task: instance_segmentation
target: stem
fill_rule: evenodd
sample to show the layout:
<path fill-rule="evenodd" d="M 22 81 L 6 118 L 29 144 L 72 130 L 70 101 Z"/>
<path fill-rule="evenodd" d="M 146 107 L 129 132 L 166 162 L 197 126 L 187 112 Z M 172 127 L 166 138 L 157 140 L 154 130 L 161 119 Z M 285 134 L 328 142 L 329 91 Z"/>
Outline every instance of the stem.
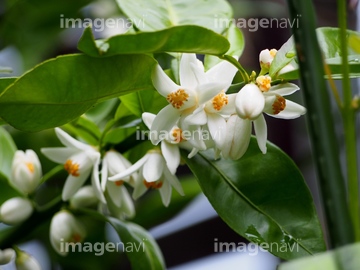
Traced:
<path fill-rule="evenodd" d="M 335 247 L 344 245 L 354 241 L 353 229 L 347 205 L 344 179 L 341 170 L 337 140 L 332 115 L 329 96 L 324 78 L 324 62 L 320 48 L 317 40 L 314 8 L 311 0 L 287 0 L 291 19 L 295 20 L 299 20 L 299 27 L 293 29 L 300 70 L 300 75 L 305 102 L 308 110 L 307 117 L 311 142 L 317 169 L 319 185 L 321 192 L 330 241 L 329 245 Z M 301 19 L 297 19 L 299 14 L 302 14 Z"/>
<path fill-rule="evenodd" d="M 347 4 L 345 0 L 337 0 L 338 8 L 338 16 L 340 31 L 340 35 L 342 58 L 342 65 L 343 77 L 342 81 L 343 91 L 343 103 L 342 114 L 345 138 L 346 158 L 348 182 L 349 209 L 355 234 L 355 241 L 360 241 L 360 230 L 359 207 L 359 190 L 357 166 L 356 129 L 355 131 L 355 112 L 352 106 L 352 94 L 349 73 L 348 55 L 347 46 L 347 35 L 346 31 L 347 27 Z"/>
<path fill-rule="evenodd" d="M 239 62 L 233 57 L 229 55 L 224 55 L 220 57 L 219 58 L 227 61 L 231 63 L 237 67 L 245 83 L 245 84 L 249 83 L 250 79 L 249 75 Z"/>

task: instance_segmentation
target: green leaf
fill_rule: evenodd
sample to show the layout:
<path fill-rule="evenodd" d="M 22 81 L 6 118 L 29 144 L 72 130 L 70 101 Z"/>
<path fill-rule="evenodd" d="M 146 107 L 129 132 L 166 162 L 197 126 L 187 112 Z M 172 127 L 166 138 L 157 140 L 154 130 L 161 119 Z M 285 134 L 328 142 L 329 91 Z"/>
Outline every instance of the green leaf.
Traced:
<path fill-rule="evenodd" d="M 17 78 L 0 78 L 0 96 L 2 92 L 4 92 L 6 88 L 14 82 Z"/>
<path fill-rule="evenodd" d="M 318 29 L 316 31 L 319 44 L 326 63 L 329 67 L 332 79 L 342 79 L 342 66 L 341 57 L 342 53 L 340 47 L 339 28 L 323 27 Z M 295 63 L 296 55 L 293 38 L 291 37 L 280 49 L 277 53 L 270 67 L 269 75 L 274 78 L 287 80 L 298 79 L 299 76 L 297 64 Z M 360 47 L 358 42 L 360 39 L 360 33 L 355 31 L 347 30 L 348 40 L 348 59 L 350 71 L 350 78 L 356 78 L 360 77 Z M 290 62 L 294 63 L 296 70 L 279 75 L 278 72 Z"/>
<path fill-rule="evenodd" d="M 291 262 L 287 262 L 280 265 L 278 269 L 281 270 L 316 270 L 320 269 L 333 270 L 358 270 L 360 263 L 360 243 L 356 243 L 339 248 L 332 251 L 325 252 L 314 256 L 295 260 Z"/>
<path fill-rule="evenodd" d="M 232 23 L 229 28 L 227 32 L 224 35 L 228 40 L 230 43 L 230 47 L 226 54 L 232 56 L 236 56 L 238 60 L 239 59 L 243 52 L 245 44 L 244 38 L 243 34 L 239 28 L 238 28 Z M 221 61 L 222 60 L 218 58 L 210 55 L 206 55 L 205 58 L 204 65 L 206 70 L 207 70 Z"/>
<path fill-rule="evenodd" d="M 91 28 L 86 28 L 78 44 L 78 48 L 83 52 L 94 57 L 105 56 L 110 56 L 120 54 L 134 54 L 147 53 L 170 52 L 182 52 L 219 55 L 223 54 L 228 50 L 230 45 L 226 39 L 220 35 L 208 29 L 197 26 L 190 25 L 188 26 L 179 26 L 155 32 L 151 32 L 131 34 L 126 34 L 114 36 L 106 40 L 99 40 L 95 41 L 92 33 Z"/>
<path fill-rule="evenodd" d="M 138 225 L 134 223 L 128 222 L 124 222 L 117 219 L 112 218 L 108 218 L 110 223 L 118 233 L 123 243 L 133 243 L 134 248 L 131 252 L 127 252 L 127 255 L 131 263 L 133 270 L 141 269 L 158 270 L 165 269 L 165 265 L 163 257 L 161 252 L 156 242 L 150 234 L 144 229 Z"/>
<path fill-rule="evenodd" d="M 65 55 L 42 63 L 19 78 L 0 95 L 0 117 L 16 128 L 25 131 L 32 132 L 63 125 L 77 118 L 97 103 L 117 96 L 140 90 L 153 89 L 151 78 L 152 67 L 157 63 L 152 57 L 144 55 L 123 55 L 104 58 L 94 58 L 84 55 Z"/>
<path fill-rule="evenodd" d="M 0 172 L 6 176 L 9 180 L 11 177 L 11 168 L 12 162 L 14 155 L 17 150 L 17 148 L 10 134 L 2 127 L 0 127 Z"/>
<path fill-rule="evenodd" d="M 224 0 L 196 0 L 198 1 L 186 0 L 181 1 L 173 0 L 140 0 L 126 1 L 118 0 L 116 1 L 121 9 L 133 23 L 136 28 L 141 31 L 154 31 L 180 25 L 196 25 L 208 28 L 218 33 L 222 33 L 230 23 L 232 16 L 232 9 L 228 2 Z"/>
<path fill-rule="evenodd" d="M 267 143 L 267 154 L 263 155 L 258 148 L 255 138 L 252 138 L 249 148 L 246 153 L 240 160 L 234 161 L 221 159 L 214 160 L 212 152 L 207 151 L 197 155 L 189 160 L 183 151 L 183 157 L 190 168 L 197 178 L 204 193 L 221 218 L 235 231 L 249 240 L 258 244 L 280 258 L 287 259 L 292 259 L 323 251 L 325 247 L 320 225 L 310 193 L 299 170 L 290 158 L 273 144 Z"/>
<path fill-rule="evenodd" d="M 23 195 L 13 187 L 9 184 L 9 181 L 5 175 L 1 172 L 0 173 L 0 188 L 1 192 L 0 201 L 0 205 L 6 201 L 7 200 L 13 197 L 22 197 Z"/>

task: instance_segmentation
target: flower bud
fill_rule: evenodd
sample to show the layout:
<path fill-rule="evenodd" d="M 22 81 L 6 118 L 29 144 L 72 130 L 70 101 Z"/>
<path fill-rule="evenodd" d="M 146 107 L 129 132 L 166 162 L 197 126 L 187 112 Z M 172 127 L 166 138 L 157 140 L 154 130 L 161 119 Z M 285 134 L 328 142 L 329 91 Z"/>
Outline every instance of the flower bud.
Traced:
<path fill-rule="evenodd" d="M 63 256 L 67 256 L 68 250 L 66 249 L 67 243 L 75 243 L 82 242 L 86 234 L 85 229 L 81 223 L 69 212 L 64 209 L 53 216 L 50 226 L 50 241 L 53 247 L 57 253 Z"/>
<path fill-rule="evenodd" d="M 261 51 L 259 56 L 259 60 L 261 68 L 268 70 L 269 69 L 272 62 L 277 52 L 277 50 L 276 49 L 272 49 L 270 50 L 266 49 Z"/>
<path fill-rule="evenodd" d="M 9 248 L 8 249 L 2 250 L 0 250 L 0 265 L 4 265 L 10 263 L 12 259 L 15 255 L 15 253 L 13 249 Z"/>
<path fill-rule="evenodd" d="M 15 258 L 16 269 L 19 270 L 40 270 L 42 269 L 39 263 L 34 257 L 29 255 L 28 253 L 18 250 L 17 253 L 16 260 Z"/>
<path fill-rule="evenodd" d="M 26 152 L 19 150 L 15 153 L 12 165 L 12 177 L 11 181 L 12 185 L 20 191 L 26 194 L 32 193 L 36 189 L 40 182 L 42 174 L 41 165 L 37 155 L 33 150 L 26 150 Z"/>
<path fill-rule="evenodd" d="M 16 225 L 21 223 L 27 219 L 31 215 L 33 211 L 33 207 L 31 201 L 25 198 L 18 197 L 14 197 L 6 201 L 1 205 L 0 210 L 0 221 L 6 224 L 11 225 Z"/>
<path fill-rule="evenodd" d="M 98 203 L 99 201 L 93 188 L 93 187 L 88 185 L 81 188 L 77 191 L 75 195 L 71 198 L 70 202 L 70 206 L 75 209 L 86 207 L 90 207 Z"/>
<path fill-rule="evenodd" d="M 236 111 L 239 117 L 245 119 L 253 120 L 257 118 L 262 112 L 264 108 L 265 104 L 265 99 L 263 94 L 259 87 L 252 83 L 251 83 L 244 86 L 239 92 L 236 97 L 235 103 Z"/>

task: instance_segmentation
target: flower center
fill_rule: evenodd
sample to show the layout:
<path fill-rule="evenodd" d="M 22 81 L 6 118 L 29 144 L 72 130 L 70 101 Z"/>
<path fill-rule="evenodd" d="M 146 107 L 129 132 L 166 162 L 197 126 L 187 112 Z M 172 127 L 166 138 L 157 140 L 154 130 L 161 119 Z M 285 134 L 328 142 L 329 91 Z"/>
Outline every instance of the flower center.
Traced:
<path fill-rule="evenodd" d="M 25 163 L 27 167 L 31 173 L 34 173 L 35 168 L 34 167 L 33 163 L 29 162 L 27 163 Z"/>
<path fill-rule="evenodd" d="M 79 164 L 75 163 L 73 163 L 73 161 L 69 159 L 69 161 L 68 159 L 64 165 L 64 168 L 67 172 L 73 176 L 77 177 L 78 176 L 80 175 L 78 171 L 79 171 Z"/>
<path fill-rule="evenodd" d="M 143 180 L 143 182 L 147 189 L 151 188 L 152 189 L 160 189 L 162 187 L 163 183 L 162 181 L 148 182 L 145 180 Z"/>
<path fill-rule="evenodd" d="M 120 181 L 115 181 L 115 185 L 118 186 L 122 186 L 124 183 L 124 181 L 122 180 L 118 180 Z"/>
<path fill-rule="evenodd" d="M 178 89 L 178 90 L 167 95 L 167 100 L 174 108 L 179 109 L 183 106 L 185 101 L 188 101 L 189 95 L 184 89 Z"/>
<path fill-rule="evenodd" d="M 272 106 L 273 112 L 274 114 L 278 114 L 285 109 L 286 105 L 286 101 L 282 96 L 278 95 L 276 95 L 276 98 Z"/>
<path fill-rule="evenodd" d="M 186 140 L 183 135 L 183 132 L 181 128 L 174 128 L 172 132 L 173 142 L 179 143 L 185 140 Z"/>
<path fill-rule="evenodd" d="M 275 57 L 275 56 L 277 52 L 277 50 L 275 49 L 271 49 L 270 51 L 270 55 L 273 57 Z"/>
<path fill-rule="evenodd" d="M 228 98 L 224 91 L 220 91 L 222 92 L 220 93 L 213 98 L 212 103 L 213 107 L 215 110 L 220 111 L 223 107 L 224 106 L 228 104 Z"/>
<path fill-rule="evenodd" d="M 271 77 L 267 75 L 265 76 L 261 76 L 257 77 L 256 82 L 258 85 L 260 90 L 264 92 L 267 92 L 271 87 Z"/>

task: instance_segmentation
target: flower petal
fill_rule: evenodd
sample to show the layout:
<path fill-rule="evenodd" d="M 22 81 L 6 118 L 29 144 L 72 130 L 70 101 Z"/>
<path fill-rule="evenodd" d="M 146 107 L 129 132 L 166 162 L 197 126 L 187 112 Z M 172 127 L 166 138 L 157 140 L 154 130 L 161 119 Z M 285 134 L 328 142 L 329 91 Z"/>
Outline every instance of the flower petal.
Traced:
<path fill-rule="evenodd" d="M 162 175 L 165 166 L 165 162 L 164 158 L 160 153 L 156 152 L 151 152 L 147 155 L 149 156 L 143 167 L 143 175 L 146 181 L 149 182 L 154 182 L 160 179 Z"/>
<path fill-rule="evenodd" d="M 62 200 L 65 201 L 69 200 L 80 188 L 85 183 L 91 172 L 91 168 L 87 168 L 87 170 L 83 171 L 80 175 L 76 177 L 76 176 L 69 175 L 66 180 L 65 184 L 63 188 L 62 195 Z"/>
<path fill-rule="evenodd" d="M 267 139 L 267 127 L 265 119 L 263 115 L 260 115 L 257 119 L 253 121 L 254 123 L 254 128 L 257 140 L 258 145 L 262 153 L 265 154 L 267 151 L 266 145 Z"/>
<path fill-rule="evenodd" d="M 165 167 L 164 174 L 164 178 L 167 180 L 164 182 L 169 182 L 175 189 L 180 195 L 184 196 L 184 192 L 180 182 L 177 177 L 173 174 L 166 168 Z"/>
<path fill-rule="evenodd" d="M 236 115 L 232 115 L 228 120 L 226 129 L 227 131 L 225 140 L 223 146 L 222 150 L 222 154 L 224 158 L 230 158 L 236 160 L 242 157 L 248 148 L 251 136 L 251 121 L 247 119 L 242 119 Z"/>
<path fill-rule="evenodd" d="M 300 89 L 297 85 L 290 83 L 286 83 L 282 84 L 279 84 L 272 87 L 271 88 L 268 93 L 264 93 L 265 97 L 267 95 L 272 95 L 276 94 L 282 96 L 284 96 L 292 94 Z"/>
<path fill-rule="evenodd" d="M 180 61 L 180 70 L 179 72 L 181 87 L 183 87 L 191 89 L 195 89 L 197 85 L 198 84 L 197 79 L 194 73 L 193 68 L 198 65 L 196 54 L 191 54 L 183 53 L 183 54 Z M 193 64 L 194 66 L 191 65 Z"/>
<path fill-rule="evenodd" d="M 92 186 L 94 190 L 96 196 L 101 202 L 106 203 L 106 200 L 104 196 L 102 188 L 100 183 L 99 174 L 99 170 L 100 156 L 99 156 L 95 163 L 93 167 L 92 177 L 91 178 Z"/>
<path fill-rule="evenodd" d="M 228 94 L 227 96 L 228 100 L 228 104 L 224 105 L 220 111 L 219 113 L 221 113 L 223 115 L 231 115 L 236 113 L 235 106 L 235 102 L 237 94 Z"/>
<path fill-rule="evenodd" d="M 178 167 L 180 163 L 180 153 L 179 148 L 178 146 L 174 144 L 168 143 L 165 141 L 164 140 L 161 144 L 161 150 L 166 162 L 166 164 L 168 168 L 172 174 L 175 174 Z"/>
<path fill-rule="evenodd" d="M 146 155 L 139 160 L 130 167 L 124 171 L 120 173 L 115 175 L 108 178 L 109 181 L 115 181 L 122 180 L 123 178 L 132 174 L 141 168 L 145 163 L 148 160 L 149 156 L 147 153 Z"/>
<path fill-rule="evenodd" d="M 167 207 L 170 203 L 172 190 L 170 183 L 166 181 L 164 181 L 162 186 L 159 190 L 163 204 Z"/>
<path fill-rule="evenodd" d="M 226 123 L 225 119 L 221 116 L 217 114 L 208 114 L 208 121 L 207 125 L 212 138 L 215 142 L 216 147 L 221 149 L 225 140 L 226 132 Z"/>
<path fill-rule="evenodd" d="M 222 89 L 226 91 L 230 86 L 235 75 L 237 71 L 237 69 L 234 65 L 227 61 L 221 61 L 221 62 L 217 64 L 211 68 L 206 72 L 206 76 L 213 82 L 222 82 Z"/>
<path fill-rule="evenodd" d="M 55 128 L 55 131 L 57 136 L 62 143 L 66 146 L 70 148 L 76 148 L 80 150 L 87 150 L 92 149 L 91 146 L 90 146 L 75 139 L 61 129 L 59 128 Z"/>
<path fill-rule="evenodd" d="M 147 190 L 146 186 L 144 185 L 143 180 L 142 170 L 141 170 L 138 175 L 137 180 L 136 178 L 134 190 L 132 196 L 134 200 L 135 200 L 142 196 Z"/>
<path fill-rule="evenodd" d="M 223 90 L 224 90 L 224 84 L 219 82 L 209 82 L 211 83 L 207 83 L 199 85 L 196 90 L 198 95 L 198 102 L 199 104 L 203 104 L 213 98 Z"/>
<path fill-rule="evenodd" d="M 151 129 L 152 124 L 156 116 L 157 115 L 150 113 L 146 112 L 142 114 L 142 119 L 144 123 L 148 128 L 149 129 Z"/>
<path fill-rule="evenodd" d="M 155 88 L 162 96 L 167 97 L 168 94 L 181 88 L 181 87 L 174 83 L 167 75 L 159 65 L 157 65 L 152 74 L 152 81 Z"/>
<path fill-rule="evenodd" d="M 180 117 L 180 112 L 176 109 L 171 106 L 173 105 L 168 105 L 162 109 L 157 115 L 154 120 L 152 124 L 150 132 L 150 136 L 151 142 L 155 145 L 157 145 L 161 140 L 161 133 L 163 132 L 167 134 L 169 134 L 170 130 L 175 126 Z"/>
<path fill-rule="evenodd" d="M 274 115 L 275 114 L 268 114 L 271 116 L 276 118 L 287 119 L 293 119 L 297 118 L 306 113 L 306 108 L 292 101 L 288 100 L 286 100 L 286 105 L 285 109 L 278 114 Z"/>
<path fill-rule="evenodd" d="M 253 120 L 257 118 L 262 112 L 264 108 L 265 104 L 265 99 L 263 94 L 259 88 L 255 84 L 251 83 L 244 86 L 237 95 L 235 102 L 236 107 L 236 111 L 240 118 Z"/>
<path fill-rule="evenodd" d="M 69 158 L 69 157 L 74 155 L 79 152 L 79 150 L 74 148 L 68 148 L 56 147 L 52 147 L 50 148 L 42 148 L 41 151 L 46 157 L 52 161 L 57 163 L 64 164 Z"/>
<path fill-rule="evenodd" d="M 207 116 L 204 109 L 202 108 L 196 110 L 191 114 L 186 117 L 184 121 L 189 125 L 205 125 L 207 122 Z"/>

